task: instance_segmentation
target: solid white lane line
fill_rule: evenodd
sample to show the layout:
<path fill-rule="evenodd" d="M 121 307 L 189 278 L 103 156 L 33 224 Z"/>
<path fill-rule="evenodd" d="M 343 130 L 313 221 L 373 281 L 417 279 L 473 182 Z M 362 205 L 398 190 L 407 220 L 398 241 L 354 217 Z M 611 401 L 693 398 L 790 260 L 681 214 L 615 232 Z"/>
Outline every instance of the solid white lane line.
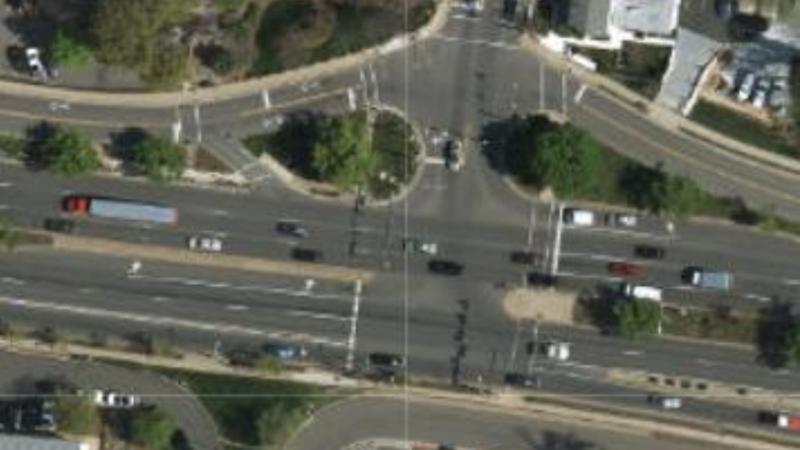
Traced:
<path fill-rule="evenodd" d="M 11 187 L 14 185 L 12 182 L 4 181 L 2 182 L 0 182 L 0 188 L 4 188 Z"/>
<path fill-rule="evenodd" d="M 270 339 L 304 342 L 344 348 L 348 343 L 316 336 L 286 331 L 269 332 L 259 329 L 224 323 L 204 322 L 168 317 L 133 313 L 96 308 L 92 308 L 55 303 L 0 296 L 0 304 L 38 310 L 61 312 L 93 317 L 142 323 L 150 325 L 172 326 L 212 332 L 266 337 Z"/>
<path fill-rule="evenodd" d="M 160 277 L 141 274 L 128 275 L 128 278 L 132 280 L 141 280 L 171 284 L 179 284 L 216 289 L 227 289 L 237 291 L 247 291 L 258 292 L 281 295 L 309 297 L 316 299 L 321 299 L 350 300 L 348 296 L 343 295 L 319 293 L 309 293 L 305 290 L 300 289 L 278 288 L 274 288 L 266 286 L 252 285 L 235 285 L 225 282 L 218 282 L 198 279 L 179 277 Z"/>
<path fill-rule="evenodd" d="M 782 283 L 787 285 L 794 286 L 800 285 L 800 280 L 788 279 L 784 280 L 782 280 Z"/>
<path fill-rule="evenodd" d="M 577 252 L 562 252 L 562 257 L 573 258 L 583 258 L 592 260 L 605 261 L 618 261 L 626 259 L 628 257 L 620 256 L 597 254 Z"/>
<path fill-rule="evenodd" d="M 8 276 L 0 278 L 0 282 L 1 282 L 5 284 L 18 285 L 18 286 L 27 284 L 26 283 L 26 281 L 17 278 L 11 277 L 6 277 Z"/>
<path fill-rule="evenodd" d="M 583 279 L 591 279 L 607 281 L 619 281 L 622 279 L 608 275 L 581 274 L 574 273 L 570 272 L 559 272 L 556 274 L 560 277 L 567 277 Z"/>
<path fill-rule="evenodd" d="M 225 309 L 232 311 L 244 311 L 249 309 L 249 307 L 245 305 L 235 304 L 231 305 L 226 305 Z"/>
<path fill-rule="evenodd" d="M 327 313 L 317 313 L 299 310 L 290 310 L 285 312 L 286 315 L 298 317 L 308 318 L 320 320 L 326 320 L 348 322 L 351 320 L 350 317 Z"/>
<path fill-rule="evenodd" d="M 571 232 L 598 233 L 603 233 L 622 236 L 628 236 L 643 239 L 648 239 L 660 241 L 670 241 L 679 238 L 678 234 L 667 235 L 663 235 L 641 231 L 627 230 L 614 228 L 594 227 L 585 227 L 570 225 L 566 225 L 563 227 Z"/>
<path fill-rule="evenodd" d="M 627 350 L 622 352 L 622 354 L 625 356 L 642 356 L 643 354 L 643 352 L 638 350 Z"/>
<path fill-rule="evenodd" d="M 150 300 L 156 303 L 165 303 L 170 301 L 171 299 L 167 297 L 159 296 L 153 296 Z"/>

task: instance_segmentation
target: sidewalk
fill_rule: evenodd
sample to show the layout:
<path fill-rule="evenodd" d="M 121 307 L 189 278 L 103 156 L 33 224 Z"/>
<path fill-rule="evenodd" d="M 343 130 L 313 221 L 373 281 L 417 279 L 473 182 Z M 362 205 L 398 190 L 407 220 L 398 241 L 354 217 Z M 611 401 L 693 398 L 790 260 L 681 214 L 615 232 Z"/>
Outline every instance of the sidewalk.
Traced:
<path fill-rule="evenodd" d="M 777 154 L 733 139 L 701 125 L 679 114 L 669 110 L 634 92 L 609 78 L 590 72 L 541 46 L 530 35 L 524 35 L 521 41 L 521 46 L 560 71 L 567 71 L 575 78 L 608 94 L 609 99 L 634 110 L 644 109 L 646 114 L 654 123 L 678 133 L 687 138 L 710 145 L 713 150 L 725 154 L 742 162 L 748 163 L 800 181 L 800 161 Z"/>
<path fill-rule="evenodd" d="M 0 93 L 9 93 L 15 96 L 38 98 L 57 101 L 123 108 L 152 108 L 173 107 L 178 104 L 200 104 L 237 98 L 257 93 L 286 84 L 300 83 L 340 72 L 357 67 L 377 57 L 400 50 L 434 34 L 445 25 L 452 0 L 437 0 L 437 9 L 429 23 L 410 35 L 397 37 L 381 46 L 370 48 L 342 57 L 274 75 L 202 89 L 161 93 L 113 93 L 77 90 L 61 87 L 38 85 L 0 80 Z"/>

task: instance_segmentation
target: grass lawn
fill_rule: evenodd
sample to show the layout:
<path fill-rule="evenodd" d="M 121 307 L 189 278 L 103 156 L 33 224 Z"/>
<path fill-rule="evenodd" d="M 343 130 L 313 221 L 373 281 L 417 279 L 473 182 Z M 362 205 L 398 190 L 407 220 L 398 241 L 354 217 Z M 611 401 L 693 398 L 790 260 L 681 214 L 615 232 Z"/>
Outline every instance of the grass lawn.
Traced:
<path fill-rule="evenodd" d="M 626 43 L 620 51 L 584 48 L 579 51 L 594 61 L 598 64 L 597 72 L 608 76 L 640 94 L 651 99 L 657 95 L 663 75 L 668 65 L 671 52 L 671 48 L 640 44 Z"/>
<path fill-rule="evenodd" d="M 283 381 L 168 370 L 164 368 L 161 372 L 181 383 L 197 396 L 213 417 L 223 438 L 231 443 L 231 448 L 242 446 L 261 446 L 272 448 L 282 448 L 286 440 L 299 425 L 308 418 L 308 413 L 340 397 L 328 396 L 323 389 L 315 386 Z"/>
<path fill-rule="evenodd" d="M 706 101 L 700 100 L 691 113 L 690 118 L 695 121 L 730 137 L 775 153 L 794 158 L 800 159 L 800 147 L 794 145 L 777 130 L 771 128 L 759 122 L 725 108 Z"/>
<path fill-rule="evenodd" d="M 710 309 L 681 309 L 673 307 L 664 307 L 663 328 L 666 334 L 737 343 L 751 344 L 755 342 L 757 330 L 757 321 L 756 317 L 729 314 L 724 309 L 717 311 Z"/>

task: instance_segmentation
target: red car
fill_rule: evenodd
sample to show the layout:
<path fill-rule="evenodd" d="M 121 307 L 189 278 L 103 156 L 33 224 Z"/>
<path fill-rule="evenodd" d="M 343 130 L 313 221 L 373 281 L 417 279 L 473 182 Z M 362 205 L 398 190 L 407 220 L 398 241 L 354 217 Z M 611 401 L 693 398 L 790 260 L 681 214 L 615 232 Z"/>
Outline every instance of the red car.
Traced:
<path fill-rule="evenodd" d="M 644 274 L 644 269 L 642 266 L 628 262 L 613 262 L 608 264 L 608 269 L 610 273 L 620 276 L 635 278 L 641 278 Z"/>

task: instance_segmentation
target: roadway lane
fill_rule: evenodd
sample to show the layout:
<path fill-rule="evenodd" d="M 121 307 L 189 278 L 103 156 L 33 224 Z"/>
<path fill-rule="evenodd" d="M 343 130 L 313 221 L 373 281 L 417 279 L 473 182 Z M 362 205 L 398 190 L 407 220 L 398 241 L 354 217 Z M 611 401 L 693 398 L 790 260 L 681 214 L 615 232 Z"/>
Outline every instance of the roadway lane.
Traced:
<path fill-rule="evenodd" d="M 355 442 L 377 438 L 452 444 L 461 447 L 487 449 L 526 449 L 589 448 L 622 449 L 647 448 L 653 450 L 717 450 L 715 446 L 684 441 L 672 441 L 668 438 L 634 430 L 625 431 L 604 429 L 601 424 L 593 425 L 586 424 L 576 425 L 540 415 L 517 414 L 469 407 L 462 407 L 417 400 L 360 398 L 340 403 L 319 412 L 310 426 L 298 435 L 288 446 L 289 450 L 343 449 Z"/>

